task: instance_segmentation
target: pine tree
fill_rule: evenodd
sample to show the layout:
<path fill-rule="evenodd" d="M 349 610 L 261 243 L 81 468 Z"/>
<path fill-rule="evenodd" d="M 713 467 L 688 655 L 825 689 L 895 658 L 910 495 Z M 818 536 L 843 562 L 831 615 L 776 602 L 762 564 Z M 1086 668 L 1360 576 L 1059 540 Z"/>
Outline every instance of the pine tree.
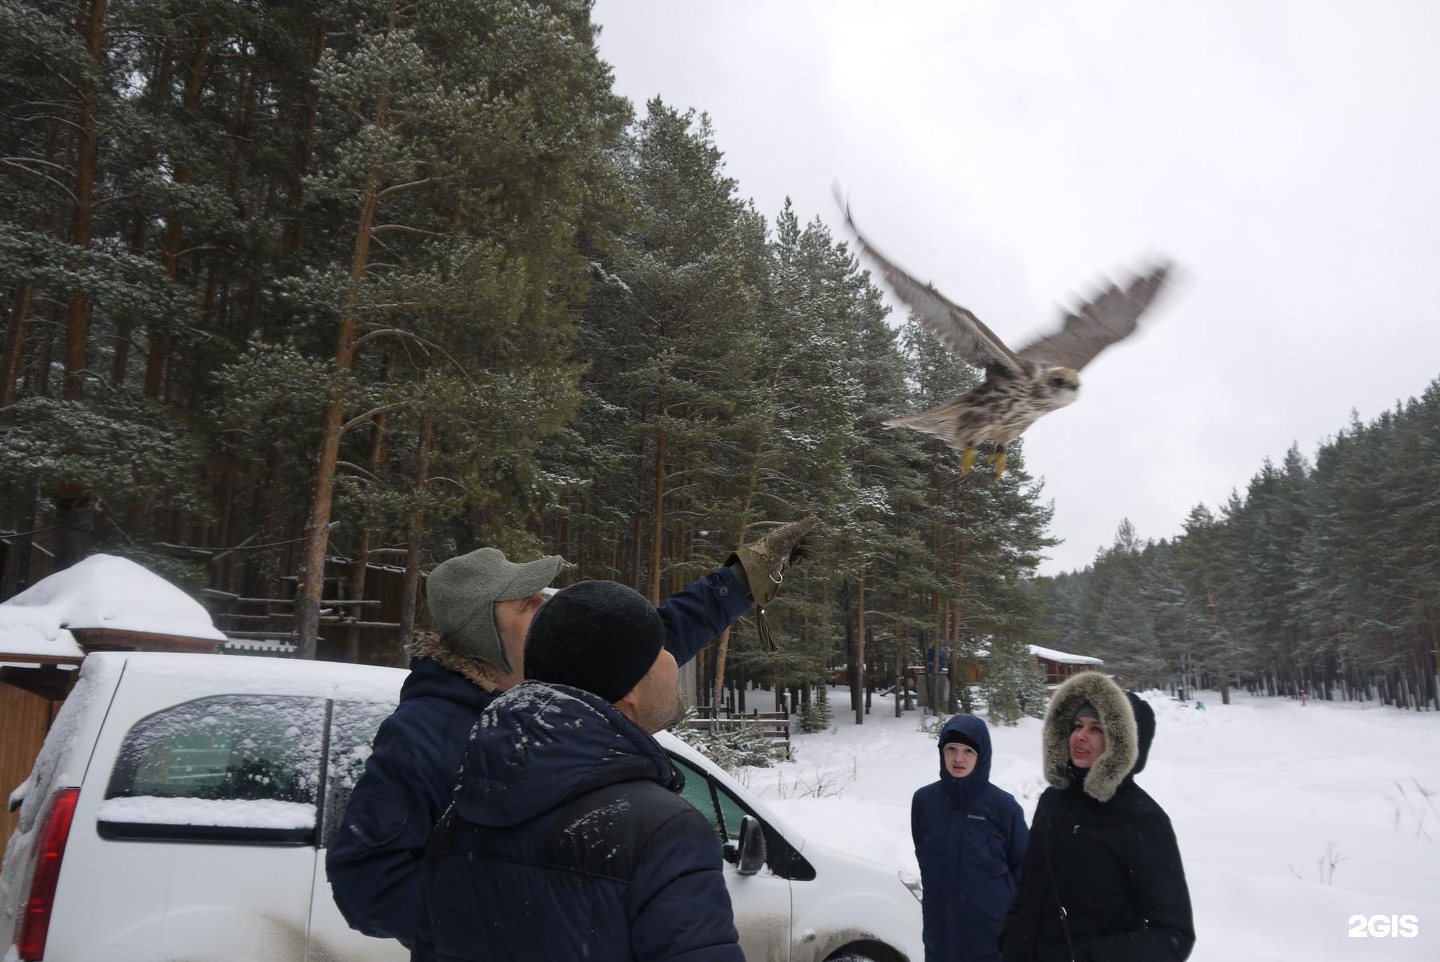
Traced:
<path fill-rule="evenodd" d="M 1048 701 L 1044 686 L 1044 676 L 1022 632 L 1011 631 L 994 639 L 984 664 L 984 672 L 980 684 L 980 692 L 986 703 L 987 715 L 993 725 L 1015 726 L 1021 717 L 1043 717 Z M 1032 618 L 1037 613 L 1038 603 L 1033 586 L 1028 585 L 1018 589 L 1011 603 L 1020 612 Z"/>
<path fill-rule="evenodd" d="M 816 733 L 828 730 L 833 719 L 833 714 L 830 707 L 828 697 L 828 685 L 820 684 L 816 686 L 816 695 L 805 707 L 800 719 L 800 728 L 803 733 Z"/>
<path fill-rule="evenodd" d="M 503 409 L 540 410 L 496 432 L 514 442 L 523 465 L 539 440 L 515 430 L 534 423 L 541 436 L 556 429 L 574 407 L 573 391 L 545 389 L 573 382 L 571 307 L 583 292 L 585 277 L 572 254 L 591 175 L 617 135 L 627 111 L 608 90 L 608 71 L 596 55 L 588 2 L 560 0 L 542 4 L 448 0 L 412 9 L 394 3 L 370 21 L 352 50 L 324 57 L 318 72 L 323 127 L 342 136 L 316 169 L 314 193 L 350 206 L 354 220 L 346 269 L 312 273 L 296 286 L 297 302 L 334 324 L 334 370 L 356 386 L 336 382 L 324 404 L 295 614 L 302 657 L 314 655 L 337 468 L 345 433 L 387 411 L 405 411 L 417 421 L 411 470 L 415 498 L 407 525 L 411 571 L 416 571 L 433 457 L 449 431 L 496 423 L 466 404 L 518 389 Z M 394 380 L 376 385 L 366 365 L 379 366 L 389 357 Z M 454 360 L 457 354 L 470 358 L 478 374 Z"/>

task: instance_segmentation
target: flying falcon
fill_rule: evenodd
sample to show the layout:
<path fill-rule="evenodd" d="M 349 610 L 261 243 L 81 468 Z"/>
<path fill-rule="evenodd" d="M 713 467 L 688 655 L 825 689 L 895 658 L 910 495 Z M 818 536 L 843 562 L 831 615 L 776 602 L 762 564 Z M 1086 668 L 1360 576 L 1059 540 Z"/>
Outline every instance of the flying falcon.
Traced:
<path fill-rule="evenodd" d="M 922 284 L 877 252 L 858 232 L 846 208 L 846 220 L 864 253 L 876 263 L 898 297 L 916 312 L 921 322 L 961 360 L 985 370 L 985 380 L 975 388 L 925 412 L 883 422 L 889 427 L 904 427 L 938 436 L 961 452 L 961 472 L 968 473 L 974 462 L 977 446 L 986 441 L 995 442 L 995 452 L 987 456 L 997 480 L 1005 470 L 1006 446 L 1022 434 L 1038 418 L 1075 401 L 1079 387 L 1078 371 L 1107 347 L 1129 336 L 1166 281 L 1169 265 L 1162 264 L 1123 286 L 1114 284 L 1064 318 L 1062 329 L 1013 352 L 976 315 L 944 298 L 932 285 Z"/>

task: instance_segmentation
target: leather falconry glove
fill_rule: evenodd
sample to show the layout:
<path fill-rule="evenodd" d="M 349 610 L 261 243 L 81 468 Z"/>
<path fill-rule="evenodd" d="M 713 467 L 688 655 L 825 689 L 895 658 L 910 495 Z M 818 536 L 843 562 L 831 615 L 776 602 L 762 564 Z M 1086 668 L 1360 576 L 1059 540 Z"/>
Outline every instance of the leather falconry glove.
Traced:
<path fill-rule="evenodd" d="M 726 564 L 740 563 L 747 582 L 750 594 L 757 606 L 757 630 L 767 649 L 774 650 L 775 646 L 765 619 L 765 607 L 775 596 L 784 580 L 786 570 L 812 560 L 817 556 L 824 539 L 820 520 L 814 515 L 798 521 L 784 524 L 757 541 L 737 548 Z"/>

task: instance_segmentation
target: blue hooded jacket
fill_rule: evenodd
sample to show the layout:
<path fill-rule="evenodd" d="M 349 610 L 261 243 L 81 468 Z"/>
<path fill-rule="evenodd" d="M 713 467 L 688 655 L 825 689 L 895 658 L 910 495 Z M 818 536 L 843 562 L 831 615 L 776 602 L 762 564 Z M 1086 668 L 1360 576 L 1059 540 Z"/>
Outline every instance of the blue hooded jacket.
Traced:
<path fill-rule="evenodd" d="M 372 937 L 396 939 L 413 950 L 420 903 L 422 858 L 433 827 L 451 802 L 462 757 L 473 726 L 497 695 L 464 672 L 463 658 L 439 650 L 413 658 L 396 711 L 379 726 L 366 767 L 347 803 L 339 827 L 326 852 L 326 869 L 336 904 L 351 927 Z M 699 580 L 657 608 L 667 629 L 665 646 L 682 665 L 750 608 L 750 598 L 734 572 L 724 567 Z"/>
<path fill-rule="evenodd" d="M 987 724 L 973 715 L 954 715 L 943 727 L 940 738 L 940 780 L 919 789 L 912 798 L 912 834 L 923 885 L 923 938 L 927 962 L 999 962 L 998 932 L 1017 887 L 1029 837 L 1022 810 L 1012 795 L 989 783 L 992 749 Z M 948 773 L 944 760 L 945 743 L 960 733 L 979 747 L 977 763 L 969 776 L 960 779 Z"/>
<path fill-rule="evenodd" d="M 467 748 L 454 804 L 437 825 L 427 849 L 419 945 L 444 962 L 531 962 L 537 960 L 743 962 L 722 869 L 721 849 L 712 824 L 678 794 L 685 780 L 656 741 L 601 698 L 568 686 L 529 681 L 500 696 L 483 715 Z"/>

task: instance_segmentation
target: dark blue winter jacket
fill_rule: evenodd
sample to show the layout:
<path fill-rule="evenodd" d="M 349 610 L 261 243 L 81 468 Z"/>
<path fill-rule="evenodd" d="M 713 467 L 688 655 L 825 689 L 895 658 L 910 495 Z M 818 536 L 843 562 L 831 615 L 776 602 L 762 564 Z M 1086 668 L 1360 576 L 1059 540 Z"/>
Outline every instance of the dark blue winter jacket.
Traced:
<path fill-rule="evenodd" d="M 1012 795 L 989 783 L 992 753 L 987 723 L 972 715 L 953 716 L 943 727 L 940 738 L 940 780 L 917 790 L 912 799 L 912 835 L 921 872 L 923 892 L 923 936 L 926 962 L 999 962 L 998 932 L 1019 882 L 1020 870 L 1028 845 L 1028 832 L 1022 810 Z M 943 757 L 947 734 L 962 733 L 979 747 L 977 763 L 967 778 L 956 778 L 947 771 Z"/>
<path fill-rule="evenodd" d="M 710 822 L 678 794 L 685 781 L 656 741 L 603 699 L 572 687 L 529 681 L 500 696 L 484 713 L 467 747 L 453 805 L 437 825 L 427 848 L 420 944 L 431 943 L 425 957 L 447 962 L 534 962 L 538 960 L 744 962 L 723 875 L 720 845 Z"/>
<path fill-rule="evenodd" d="M 471 729 L 496 696 L 459 671 L 444 667 L 429 657 L 417 657 L 403 686 L 398 707 L 377 731 L 372 753 L 346 807 L 340 825 L 326 854 L 326 870 L 337 906 L 352 928 L 372 937 L 395 938 L 413 950 L 420 900 L 422 858 L 431 830 L 450 803 L 462 757 Z M 666 628 L 666 647 L 682 665 L 750 608 L 751 601 L 732 570 L 722 567 L 658 607 Z M 456 657 L 434 652 L 452 666 Z"/>

